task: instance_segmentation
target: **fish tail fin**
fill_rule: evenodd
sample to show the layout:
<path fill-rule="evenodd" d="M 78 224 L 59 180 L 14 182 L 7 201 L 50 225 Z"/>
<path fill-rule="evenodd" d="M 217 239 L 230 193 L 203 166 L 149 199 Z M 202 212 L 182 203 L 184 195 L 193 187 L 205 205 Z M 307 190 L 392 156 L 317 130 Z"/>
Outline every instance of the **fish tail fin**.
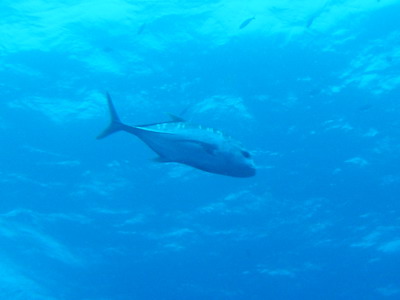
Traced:
<path fill-rule="evenodd" d="M 97 136 L 97 139 L 102 139 L 114 133 L 125 129 L 125 125 L 121 122 L 113 103 L 111 97 L 108 92 L 106 94 L 108 107 L 110 115 L 111 121 L 108 127 L 101 133 Z"/>

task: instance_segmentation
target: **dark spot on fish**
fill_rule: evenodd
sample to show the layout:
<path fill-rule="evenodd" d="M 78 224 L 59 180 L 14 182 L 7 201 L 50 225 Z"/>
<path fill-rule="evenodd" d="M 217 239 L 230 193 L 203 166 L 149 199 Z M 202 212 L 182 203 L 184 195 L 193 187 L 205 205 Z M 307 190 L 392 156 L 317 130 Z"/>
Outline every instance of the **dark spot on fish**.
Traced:
<path fill-rule="evenodd" d="M 245 151 L 241 151 L 242 155 L 246 158 L 250 158 L 251 156 L 249 152 Z"/>

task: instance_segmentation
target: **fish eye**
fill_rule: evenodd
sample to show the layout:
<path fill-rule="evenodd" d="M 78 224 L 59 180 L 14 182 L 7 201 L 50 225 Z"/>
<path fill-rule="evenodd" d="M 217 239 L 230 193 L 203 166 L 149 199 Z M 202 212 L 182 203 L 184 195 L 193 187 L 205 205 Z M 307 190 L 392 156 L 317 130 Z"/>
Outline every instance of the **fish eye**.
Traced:
<path fill-rule="evenodd" d="M 251 156 L 249 152 L 245 151 L 241 151 L 241 154 L 246 158 L 250 158 Z"/>

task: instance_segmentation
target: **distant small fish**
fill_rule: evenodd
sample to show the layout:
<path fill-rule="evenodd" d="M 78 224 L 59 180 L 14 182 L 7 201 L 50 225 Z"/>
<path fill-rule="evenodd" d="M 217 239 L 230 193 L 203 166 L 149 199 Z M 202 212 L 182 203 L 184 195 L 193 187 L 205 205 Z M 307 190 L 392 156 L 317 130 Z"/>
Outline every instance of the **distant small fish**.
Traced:
<path fill-rule="evenodd" d="M 322 92 L 323 91 L 319 88 L 316 88 L 309 90 L 308 94 L 310 98 L 311 97 L 315 97 L 321 94 Z"/>
<path fill-rule="evenodd" d="M 137 35 L 141 35 L 139 34 L 143 33 L 144 30 L 146 26 L 146 23 L 143 23 L 139 28 L 137 32 Z"/>
<path fill-rule="evenodd" d="M 311 16 L 308 20 L 306 24 L 306 28 L 310 28 L 312 25 L 314 21 L 317 16 L 316 15 L 312 15 L 314 16 Z"/>
<path fill-rule="evenodd" d="M 359 111 L 364 112 L 369 110 L 373 108 L 373 105 L 369 104 L 367 104 L 360 106 L 358 109 Z"/>
<path fill-rule="evenodd" d="M 252 17 L 252 18 L 247 19 L 240 24 L 239 29 L 242 29 L 248 26 L 255 18 L 256 17 Z"/>
<path fill-rule="evenodd" d="M 109 47 L 110 46 L 105 46 L 104 48 L 103 46 L 103 51 L 109 53 L 113 52 L 113 48 Z"/>
<path fill-rule="evenodd" d="M 333 5 L 335 0 L 327 0 L 324 5 L 317 10 L 312 14 L 311 14 L 306 23 L 306 28 L 309 29 L 313 24 L 316 19 L 320 17 L 323 13 L 327 11 L 329 7 Z"/>

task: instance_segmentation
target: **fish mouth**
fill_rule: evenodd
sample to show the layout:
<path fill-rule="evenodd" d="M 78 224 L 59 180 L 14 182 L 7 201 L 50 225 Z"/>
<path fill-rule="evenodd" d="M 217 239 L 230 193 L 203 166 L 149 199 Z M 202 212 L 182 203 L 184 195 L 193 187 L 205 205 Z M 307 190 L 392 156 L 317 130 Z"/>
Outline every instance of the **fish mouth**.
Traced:
<path fill-rule="evenodd" d="M 251 166 L 252 167 L 243 168 L 241 171 L 234 175 L 234 177 L 246 178 L 255 176 L 257 172 L 255 167 Z"/>

